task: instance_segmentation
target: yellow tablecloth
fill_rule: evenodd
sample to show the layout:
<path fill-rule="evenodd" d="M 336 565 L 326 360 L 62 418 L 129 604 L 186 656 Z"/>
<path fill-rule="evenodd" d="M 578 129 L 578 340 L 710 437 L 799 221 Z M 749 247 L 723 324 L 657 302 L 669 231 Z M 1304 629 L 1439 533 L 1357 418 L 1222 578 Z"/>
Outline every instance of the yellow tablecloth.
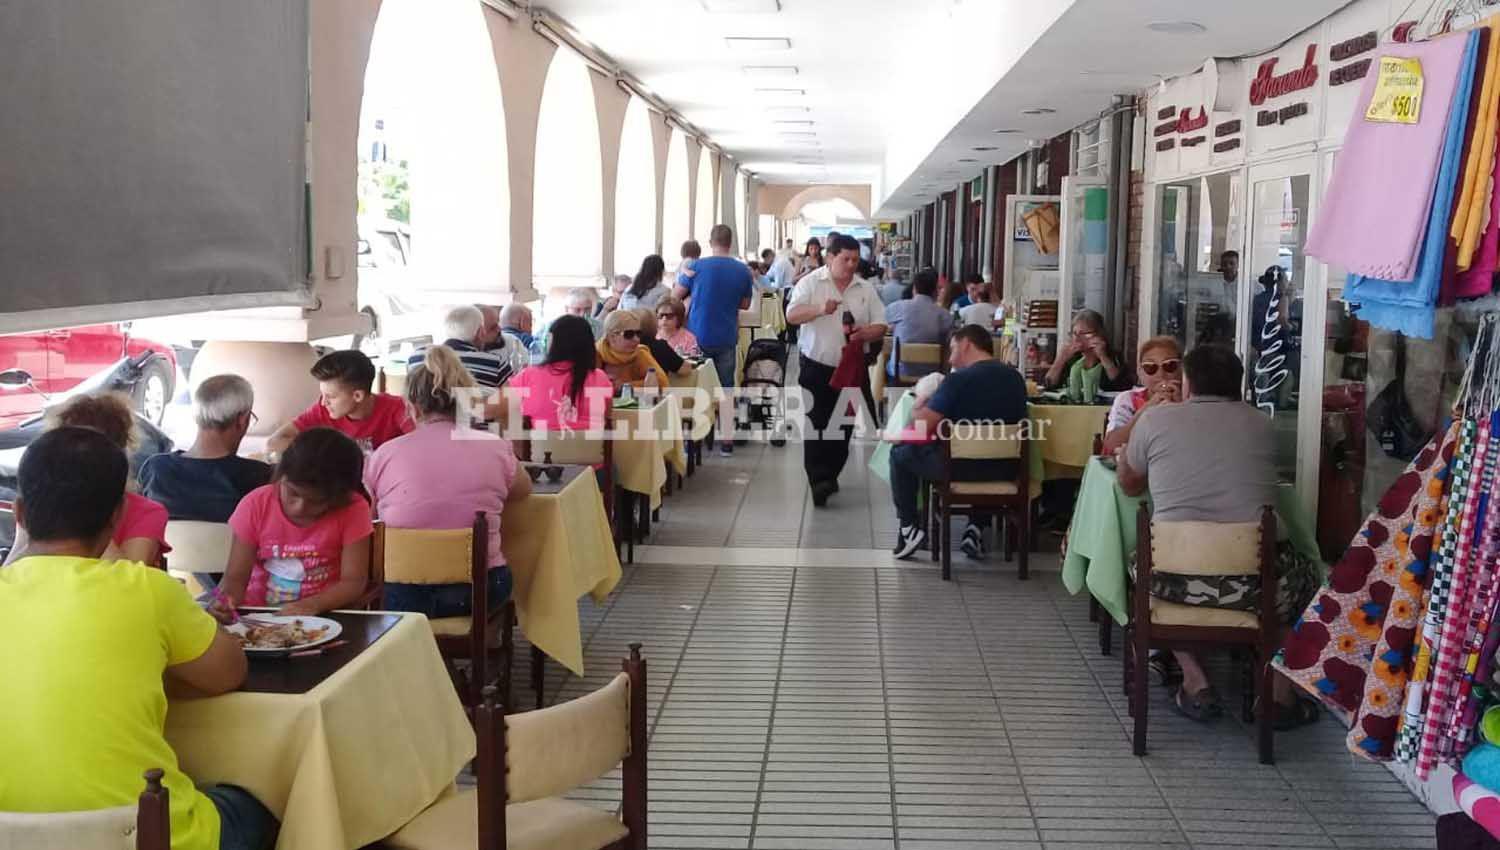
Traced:
<path fill-rule="evenodd" d="M 195 784 L 229 783 L 246 788 L 282 821 L 277 850 L 354 850 L 395 832 L 451 786 L 458 772 L 475 755 L 476 741 L 424 617 L 408 614 L 360 655 L 309 693 L 297 695 L 236 692 L 208 699 L 171 701 L 165 735 Z"/>
<path fill-rule="evenodd" d="M 513 597 L 521 630 L 532 643 L 578 676 L 584 675 L 582 643 L 577 601 L 586 594 L 601 604 L 621 578 L 621 568 L 595 476 L 587 472 L 574 478 L 557 494 L 534 494 L 521 500 L 507 502 L 502 518 L 502 546 L 514 579 Z"/>
<path fill-rule="evenodd" d="M 667 481 L 665 463 L 671 463 L 680 474 L 686 472 L 686 457 L 683 446 L 680 400 L 669 393 L 649 407 L 612 411 L 612 425 L 615 431 L 612 449 L 616 482 L 626 490 L 651 496 L 653 508 L 658 505 L 661 491 Z"/>
<path fill-rule="evenodd" d="M 1093 437 L 1103 433 L 1108 405 L 1068 405 L 1030 404 L 1030 417 L 1040 425 L 1038 434 L 1048 481 L 1063 478 L 1080 478 L 1093 452 Z"/>
<path fill-rule="evenodd" d="M 713 361 L 706 361 L 694 368 L 692 374 L 685 376 L 672 376 L 669 380 L 672 395 L 676 397 L 685 417 L 691 419 L 691 427 L 687 438 L 693 441 L 705 439 L 711 427 L 715 414 L 712 402 L 722 394 L 722 389 Z M 696 404 L 699 399 L 706 399 L 705 404 L 700 407 Z"/>

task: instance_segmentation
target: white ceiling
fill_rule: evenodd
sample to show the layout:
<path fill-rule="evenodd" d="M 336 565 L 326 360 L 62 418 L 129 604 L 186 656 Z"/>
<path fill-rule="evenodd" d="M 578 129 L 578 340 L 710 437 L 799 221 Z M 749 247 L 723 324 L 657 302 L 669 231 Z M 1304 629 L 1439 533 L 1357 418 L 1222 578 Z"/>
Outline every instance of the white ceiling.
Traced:
<path fill-rule="evenodd" d="M 881 216 L 900 216 L 991 163 L 1004 163 L 1026 149 L 1028 138 L 1048 138 L 1097 116 L 1115 93 L 1135 93 L 1163 77 L 1195 69 L 1208 57 L 1264 51 L 1344 5 L 1344 0 L 982 0 L 546 0 L 541 3 L 615 60 L 744 166 L 769 182 L 873 183 Z M 922 111 L 936 92 L 974 99 L 973 64 L 951 55 L 959 45 L 987 45 L 990 36 L 965 29 L 976 19 L 993 28 L 995 45 L 1017 38 L 1006 26 L 1010 16 L 1041 33 L 1030 43 L 1004 45 L 1018 58 L 1006 67 L 984 66 L 992 82 L 987 94 L 947 112 Z M 732 49 L 726 37 L 785 38 L 791 49 L 751 51 Z M 1200 34 L 1168 35 L 1146 29 L 1148 22 L 1190 20 L 1207 28 Z M 795 76 L 751 76 L 745 66 L 796 66 Z M 758 13 L 710 13 L 704 6 L 752 5 L 772 10 Z M 1044 117 L 1022 117 L 1020 108 L 1044 105 L 1057 111 Z M 762 94 L 757 88 L 798 89 L 806 94 Z M 929 120 L 902 122 L 909 113 Z M 1017 134 L 997 135 L 995 129 L 1016 129 Z M 892 150 L 916 153 L 893 158 Z"/>

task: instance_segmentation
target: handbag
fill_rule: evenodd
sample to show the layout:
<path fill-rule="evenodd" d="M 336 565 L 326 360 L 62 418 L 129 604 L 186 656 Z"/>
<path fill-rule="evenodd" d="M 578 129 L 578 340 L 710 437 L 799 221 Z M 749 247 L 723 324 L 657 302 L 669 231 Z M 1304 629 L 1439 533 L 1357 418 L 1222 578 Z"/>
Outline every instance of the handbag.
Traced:
<path fill-rule="evenodd" d="M 1366 425 L 1387 455 L 1393 458 L 1410 461 L 1427 442 L 1430 436 L 1417 418 L 1404 390 L 1404 381 L 1406 362 L 1406 341 L 1404 335 L 1397 333 L 1396 338 L 1396 375 L 1377 395 L 1367 408 Z"/>

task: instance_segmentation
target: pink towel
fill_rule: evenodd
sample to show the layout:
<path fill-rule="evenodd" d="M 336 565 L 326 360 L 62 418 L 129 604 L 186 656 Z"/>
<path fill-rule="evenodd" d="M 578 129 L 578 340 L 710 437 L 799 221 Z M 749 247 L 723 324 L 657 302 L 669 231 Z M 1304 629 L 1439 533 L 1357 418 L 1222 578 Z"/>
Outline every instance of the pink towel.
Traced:
<path fill-rule="evenodd" d="M 1374 69 L 1366 76 L 1330 185 L 1308 238 L 1307 253 L 1356 274 L 1391 281 L 1413 280 L 1425 225 L 1429 217 L 1448 116 L 1458 81 L 1467 38 L 1451 36 L 1428 42 L 1383 44 L 1378 55 L 1420 59 L 1423 71 L 1423 90 L 1418 123 L 1411 125 L 1365 121 L 1364 112 L 1372 98 L 1378 74 Z"/>

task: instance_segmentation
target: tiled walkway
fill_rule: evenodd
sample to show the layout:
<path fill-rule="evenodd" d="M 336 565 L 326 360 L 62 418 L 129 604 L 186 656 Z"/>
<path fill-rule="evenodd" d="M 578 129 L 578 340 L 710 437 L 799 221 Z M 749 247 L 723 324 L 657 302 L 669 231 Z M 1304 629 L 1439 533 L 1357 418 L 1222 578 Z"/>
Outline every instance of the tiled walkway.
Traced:
<path fill-rule="evenodd" d="M 655 533 L 604 608 L 585 605 L 588 679 L 552 678 L 555 695 L 565 699 L 606 680 L 629 641 L 642 641 L 649 661 L 653 733 L 650 753 L 651 847 L 935 850 L 939 848 L 1420 848 L 1433 846 L 1433 819 L 1383 767 L 1355 762 L 1344 752 L 1342 731 L 1332 720 L 1277 737 L 1277 765 L 1257 765 L 1249 730 L 1232 717 L 1201 727 L 1168 711 L 1164 691 L 1153 696 L 1149 758 L 1131 756 L 1118 656 L 1100 657 L 1084 599 L 1066 596 L 1056 573 L 1056 558 L 1033 558 L 1033 579 L 1022 583 L 997 555 L 977 567 L 961 563 L 953 583 L 943 583 L 928 560 L 898 565 L 888 555 L 893 523 L 885 484 L 866 473 L 859 449 L 832 508 L 814 511 L 806 497 L 797 445 L 779 449 L 751 445 L 728 461 L 715 458 L 667 506 Z M 618 783 L 610 781 L 591 791 L 599 801 L 618 800 Z M 1220 675 L 1219 688 L 1232 693 L 1232 676 Z"/>

